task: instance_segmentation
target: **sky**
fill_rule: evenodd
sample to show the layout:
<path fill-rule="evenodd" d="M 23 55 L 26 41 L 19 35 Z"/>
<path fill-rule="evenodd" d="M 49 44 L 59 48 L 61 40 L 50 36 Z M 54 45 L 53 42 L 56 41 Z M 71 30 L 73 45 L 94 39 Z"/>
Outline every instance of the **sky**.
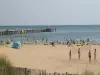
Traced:
<path fill-rule="evenodd" d="M 0 25 L 87 25 L 100 24 L 100 0 L 0 0 Z"/>

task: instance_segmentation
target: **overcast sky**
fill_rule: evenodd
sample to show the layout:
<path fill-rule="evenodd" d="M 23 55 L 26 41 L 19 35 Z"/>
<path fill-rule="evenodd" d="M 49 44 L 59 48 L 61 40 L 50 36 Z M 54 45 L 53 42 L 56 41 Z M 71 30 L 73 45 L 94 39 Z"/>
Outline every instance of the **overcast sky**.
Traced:
<path fill-rule="evenodd" d="M 54 25 L 75 25 L 79 24 L 77 25 L 83 24 L 81 25 L 88 24 L 100 24 L 100 0 L 0 0 L 0 25 L 49 25 L 47 24 Z"/>

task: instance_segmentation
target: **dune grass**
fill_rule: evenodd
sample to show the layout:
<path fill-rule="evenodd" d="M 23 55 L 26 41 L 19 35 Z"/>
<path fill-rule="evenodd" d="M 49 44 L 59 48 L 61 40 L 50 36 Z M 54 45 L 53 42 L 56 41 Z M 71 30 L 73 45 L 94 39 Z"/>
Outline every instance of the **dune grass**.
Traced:
<path fill-rule="evenodd" d="M 0 70 L 5 70 L 7 71 L 3 73 L 5 74 L 1 73 L 3 74 L 0 74 L 1 75 L 13 75 L 11 73 L 13 69 L 11 68 L 12 66 L 9 60 L 6 60 L 8 59 L 4 56 L 0 56 Z"/>
<path fill-rule="evenodd" d="M 5 56 L 1 56 L 0 59 L 0 67 L 12 67 L 12 66 L 9 60 L 7 60 Z"/>

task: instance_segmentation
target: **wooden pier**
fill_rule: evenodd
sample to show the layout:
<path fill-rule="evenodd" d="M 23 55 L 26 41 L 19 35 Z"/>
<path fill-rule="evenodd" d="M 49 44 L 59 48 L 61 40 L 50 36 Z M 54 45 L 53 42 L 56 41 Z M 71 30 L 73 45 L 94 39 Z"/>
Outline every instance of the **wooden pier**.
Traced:
<path fill-rule="evenodd" d="M 1 29 L 0 31 L 0 35 L 9 35 L 20 34 L 21 30 L 25 31 L 24 32 L 24 34 L 31 33 L 44 32 L 53 32 L 54 30 L 55 29 L 45 28 L 36 28 L 38 29 L 34 28 L 29 28 L 21 29 L 17 28 L 19 29 L 15 28 L 17 29 Z"/>

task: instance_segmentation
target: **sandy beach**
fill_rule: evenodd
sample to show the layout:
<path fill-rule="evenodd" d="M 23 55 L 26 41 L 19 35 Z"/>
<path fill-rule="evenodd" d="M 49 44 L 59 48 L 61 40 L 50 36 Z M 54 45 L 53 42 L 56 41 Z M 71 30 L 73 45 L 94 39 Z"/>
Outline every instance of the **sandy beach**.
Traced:
<path fill-rule="evenodd" d="M 65 45 L 57 45 L 54 47 L 53 47 L 50 45 L 23 45 L 23 47 L 19 49 L 15 49 L 7 47 L 2 48 L 1 46 L 0 50 L 0 54 L 3 54 L 7 56 L 7 57 L 15 67 L 24 67 L 33 69 L 37 68 L 35 69 L 44 69 L 48 72 L 55 72 L 53 71 L 64 73 L 62 72 L 76 73 L 80 73 L 86 70 L 86 69 L 90 70 L 94 72 L 100 72 L 100 47 L 99 45 L 95 45 L 89 46 L 91 45 L 85 46 L 73 46 L 69 47 Z M 92 60 L 91 64 L 89 64 L 88 59 L 88 52 L 90 48 L 92 51 Z M 95 47 L 97 50 L 97 60 L 98 61 L 94 62 L 94 55 L 93 55 Z M 82 59 L 78 60 L 78 56 L 77 51 L 79 47 L 81 50 L 81 58 Z M 69 61 L 69 52 L 70 48 L 72 51 L 72 59 L 73 60 Z"/>

